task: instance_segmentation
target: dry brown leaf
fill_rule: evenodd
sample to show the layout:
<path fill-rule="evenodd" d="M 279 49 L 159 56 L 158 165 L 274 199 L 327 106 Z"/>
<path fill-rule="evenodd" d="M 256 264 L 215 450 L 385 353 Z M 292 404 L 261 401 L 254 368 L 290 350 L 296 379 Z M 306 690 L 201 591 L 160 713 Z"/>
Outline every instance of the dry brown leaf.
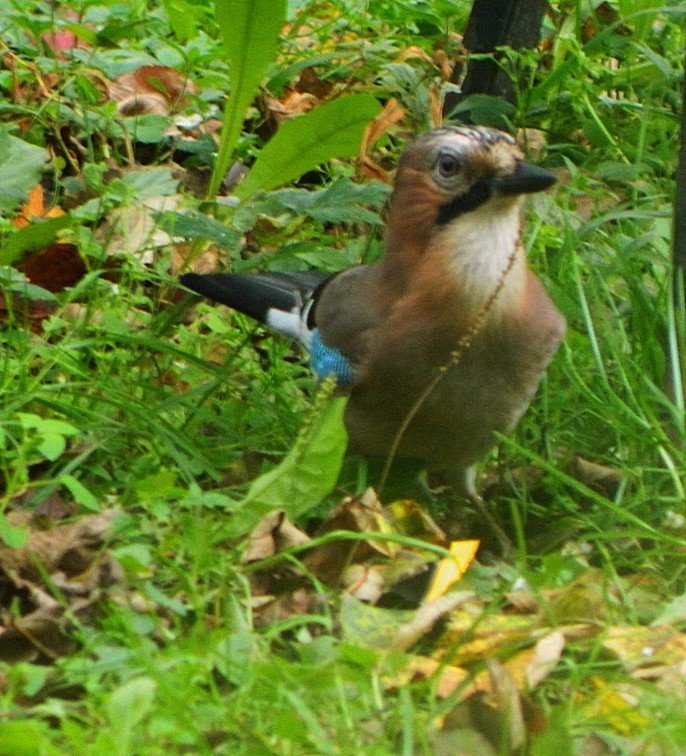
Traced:
<path fill-rule="evenodd" d="M 390 185 L 393 184 L 393 179 L 394 173 L 383 168 L 377 163 L 367 156 L 366 156 L 361 159 L 358 168 L 359 172 L 363 178 L 379 181 Z"/>
<path fill-rule="evenodd" d="M 426 62 L 433 64 L 434 62 L 432 57 L 428 53 L 418 46 L 409 46 L 401 51 L 399 55 L 396 57 L 395 62 L 403 62 L 411 58 L 418 58 Z"/>
<path fill-rule="evenodd" d="M 520 690 L 533 690 L 556 666 L 560 658 L 565 645 L 565 635 L 559 630 L 554 630 L 538 640 L 533 648 L 527 649 L 517 654 L 502 664 L 513 680 L 515 680 Z"/>
<path fill-rule="evenodd" d="M 169 234 L 160 229 L 156 217 L 158 213 L 177 209 L 180 199 L 178 195 L 146 197 L 144 201 L 134 201 L 113 211 L 96 231 L 96 237 L 103 245 L 108 256 L 121 255 L 139 259 L 143 264 L 149 265 L 155 262 L 155 250 L 171 244 L 173 240 Z"/>
<path fill-rule="evenodd" d="M 31 253 L 15 265 L 21 271 L 31 283 L 53 293 L 57 293 L 75 285 L 81 280 L 87 271 L 86 266 L 75 245 L 62 242 L 54 242 L 45 248 Z"/>
<path fill-rule="evenodd" d="M 201 274 L 212 273 L 218 271 L 223 256 L 219 249 L 216 245 L 211 245 L 207 247 L 199 254 L 194 257 L 189 265 L 188 260 L 193 250 L 192 245 L 178 245 L 173 248 L 171 256 L 169 272 L 172 277 L 177 277 L 180 273 L 188 271 Z"/>
<path fill-rule="evenodd" d="M 251 606 L 253 610 L 253 621 L 256 627 L 268 627 L 275 624 L 280 623 L 293 617 L 306 615 L 321 611 L 322 597 L 309 588 L 301 587 L 278 596 L 272 595 L 263 596 L 251 600 Z"/>
<path fill-rule="evenodd" d="M 651 669 L 655 670 L 655 676 L 659 676 L 659 671 L 665 666 L 679 669 L 686 658 L 686 633 L 682 633 L 667 625 L 657 627 L 629 626 L 617 626 L 608 628 L 602 644 L 603 648 L 615 658 L 619 660 L 628 672 L 634 673 L 641 669 L 641 677 L 648 677 Z"/>
<path fill-rule="evenodd" d="M 353 564 L 347 569 L 342 578 L 342 584 L 347 593 L 351 594 L 360 601 L 372 604 L 376 604 L 385 591 L 386 584 L 383 572 L 379 567 L 375 566 L 368 567 L 360 564 Z"/>
<path fill-rule="evenodd" d="M 377 140 L 393 126 L 402 120 L 405 114 L 405 110 L 396 98 L 392 98 L 387 101 L 382 110 L 368 125 L 365 130 L 361 143 L 359 153 L 360 160 L 364 162 L 368 157 L 368 153 Z"/>
<path fill-rule="evenodd" d="M 255 527 L 248 538 L 247 547 L 242 559 L 243 564 L 262 560 L 296 546 L 307 543 L 312 539 L 290 522 L 283 511 L 275 511 L 264 517 Z"/>
<path fill-rule="evenodd" d="M 497 753 L 510 753 L 516 751 L 524 744 L 526 737 L 526 728 L 521 697 L 515 682 L 503 667 L 493 660 L 487 660 L 487 669 L 482 670 L 470 684 L 463 688 L 459 703 L 444 717 L 441 723 L 441 732 L 448 734 L 470 731 L 479 733 L 490 747 L 498 747 Z"/>
<path fill-rule="evenodd" d="M 522 708 L 520 692 L 516 682 L 504 667 L 494 660 L 488 660 L 487 664 L 491 685 L 491 691 L 486 700 L 492 704 L 497 714 L 500 726 L 496 725 L 496 729 L 501 733 L 506 730 L 508 736 L 506 742 L 510 750 L 516 750 L 522 747 L 526 739 L 526 728 Z M 502 737 L 498 737 L 496 742 L 503 743 Z"/>
<path fill-rule="evenodd" d="M 308 568 L 328 585 L 337 585 L 350 564 L 364 562 L 373 556 L 396 557 L 401 550 L 397 544 L 381 540 L 370 539 L 366 541 L 336 541 L 319 546 L 308 553 L 304 560 Z M 364 533 L 393 533 L 388 515 L 381 506 L 373 491 L 369 489 L 361 498 L 345 498 L 318 530 L 316 535 L 320 536 L 330 532 L 341 530 Z"/>
<path fill-rule="evenodd" d="M 46 518 L 34 519 L 31 515 L 21 512 L 11 512 L 6 515 L 9 524 L 18 527 L 28 527 L 28 542 L 24 548 L 11 548 L 0 544 L 0 567 L 3 571 L 15 573 L 24 579 L 39 580 L 43 570 L 49 573 L 59 570 L 70 576 L 74 576 L 84 571 L 94 559 L 105 540 L 114 520 L 119 513 L 119 509 L 113 508 L 97 514 L 85 516 L 70 524 L 43 524 Z"/>
<path fill-rule="evenodd" d="M 39 184 L 29 191 L 27 200 L 22 206 L 18 216 L 12 220 L 12 224 L 18 228 L 24 228 L 37 218 L 52 218 L 64 216 L 65 212 L 60 208 L 55 206 L 51 207 L 46 210 L 45 206 L 44 191 L 42 186 Z"/>
<path fill-rule="evenodd" d="M 574 459 L 571 474 L 585 485 L 612 498 L 616 493 L 618 488 L 627 476 L 627 472 L 618 468 L 611 467 L 604 465 L 576 456 Z"/>
<path fill-rule="evenodd" d="M 176 107 L 185 105 L 188 94 L 197 94 L 197 86 L 173 68 L 156 65 L 141 66 L 134 72 L 122 74 L 112 81 L 105 81 L 110 99 L 117 103 L 117 111 L 123 115 L 160 114 L 167 115 Z"/>
<path fill-rule="evenodd" d="M 469 673 L 466 669 L 443 663 L 437 660 L 419 655 L 413 655 L 408 658 L 408 664 L 403 667 L 392 677 L 384 677 L 384 684 L 391 689 L 397 689 L 405 686 L 415 681 L 436 677 L 436 694 L 441 698 L 445 698 L 451 695 L 465 685 L 469 677 Z"/>
<path fill-rule="evenodd" d="M 532 614 L 537 613 L 540 609 L 539 603 L 536 595 L 527 589 L 516 589 L 507 593 L 507 598 L 509 602 L 516 610 L 522 614 Z"/>
<path fill-rule="evenodd" d="M 309 111 L 318 104 L 317 98 L 311 93 L 295 91 L 290 91 L 280 100 L 270 97 L 263 98 L 267 109 L 269 117 L 273 118 L 277 126 L 290 119 Z"/>
<path fill-rule="evenodd" d="M 5 600 L 4 605 L 13 609 L 0 609 L 0 660 L 10 662 L 22 660 L 52 659 L 71 651 L 76 644 L 63 633 L 74 617 L 82 622 L 91 616 L 105 592 L 122 582 L 123 574 L 120 566 L 102 548 L 118 510 L 110 509 L 96 515 L 86 516 L 75 522 L 48 527 L 38 525 L 35 518 L 20 512 L 12 512 L 7 515 L 10 524 L 29 527 L 27 546 L 20 549 L 0 548 L 0 589 Z M 48 585 L 44 586 L 46 573 L 49 577 Z M 57 589 L 59 598 L 54 593 Z"/>
<path fill-rule="evenodd" d="M 429 95 L 428 100 L 430 117 L 430 121 L 434 128 L 440 128 L 443 123 L 443 95 L 441 87 L 436 82 L 430 86 L 428 94 Z"/>

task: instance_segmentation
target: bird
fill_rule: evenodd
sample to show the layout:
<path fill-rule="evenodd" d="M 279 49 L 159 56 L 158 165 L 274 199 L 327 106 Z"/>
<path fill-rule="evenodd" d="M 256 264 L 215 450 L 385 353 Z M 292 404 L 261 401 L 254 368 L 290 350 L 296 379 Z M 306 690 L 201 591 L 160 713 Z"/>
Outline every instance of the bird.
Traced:
<path fill-rule="evenodd" d="M 345 415 L 350 450 L 371 457 L 413 459 L 476 505 L 492 521 L 476 488 L 474 465 L 497 445 L 496 433 L 510 433 L 530 405 L 549 364 L 565 336 L 566 322 L 527 263 L 522 237 L 521 207 L 525 195 L 549 189 L 556 181 L 555 173 L 526 161 L 513 136 L 490 127 L 456 125 L 433 129 L 413 141 L 399 159 L 389 206 L 382 260 L 374 265 L 358 265 L 334 274 L 323 271 L 183 274 L 179 282 L 193 292 L 241 311 L 303 344 L 309 352 L 312 369 L 320 379 L 332 373 L 341 392 L 349 394 Z"/>

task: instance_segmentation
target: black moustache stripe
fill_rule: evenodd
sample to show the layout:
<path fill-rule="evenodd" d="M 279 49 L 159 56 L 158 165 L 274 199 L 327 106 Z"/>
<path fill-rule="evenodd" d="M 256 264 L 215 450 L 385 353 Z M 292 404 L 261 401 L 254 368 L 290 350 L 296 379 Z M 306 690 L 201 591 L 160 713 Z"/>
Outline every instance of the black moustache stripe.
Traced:
<path fill-rule="evenodd" d="M 482 181 L 477 183 L 464 195 L 456 198 L 440 207 L 436 221 L 439 225 L 443 225 L 463 214 L 474 210 L 486 202 L 492 195 L 492 187 L 488 182 Z"/>

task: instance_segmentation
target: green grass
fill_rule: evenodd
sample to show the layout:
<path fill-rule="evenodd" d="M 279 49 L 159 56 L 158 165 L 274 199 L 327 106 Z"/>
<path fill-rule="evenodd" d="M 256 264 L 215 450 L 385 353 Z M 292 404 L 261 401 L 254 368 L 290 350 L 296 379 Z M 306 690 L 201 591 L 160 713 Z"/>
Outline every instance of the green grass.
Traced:
<path fill-rule="evenodd" d="M 94 67 L 108 77 L 154 61 L 189 74 L 201 92 L 186 108 L 204 113 L 220 103 L 230 78 L 208 8 L 197 33 L 184 40 L 173 36 L 162 4 L 85 5 L 87 46 L 62 59 L 36 44 L 45 30 L 70 22 L 43 4 L 2 2 L 3 38 L 13 52 L 16 68 L 0 72 L 2 126 L 14 136 L 54 151 L 44 184 L 74 219 L 70 233 L 90 271 L 76 286 L 58 294 L 58 309 L 31 330 L 11 311 L 0 332 L 0 468 L 4 509 L 41 507 L 57 496 L 74 520 L 114 504 L 122 509 L 106 551 L 126 576 L 97 602 L 97 611 L 67 623 L 75 650 L 54 660 L 41 654 L 19 662 L 0 652 L 0 753 L 342 753 L 433 753 L 439 736 L 453 746 L 467 733 L 508 733 L 505 723 L 483 728 L 458 705 L 459 691 L 441 699 L 434 678 L 390 686 L 408 656 L 376 647 L 353 629 L 337 587 L 326 586 L 308 569 L 304 583 L 319 598 L 303 616 L 288 614 L 262 627 L 251 607 L 251 570 L 240 561 L 245 539 L 230 538 L 232 517 L 253 480 L 279 463 L 293 447 L 300 428 L 319 419 L 316 388 L 298 351 L 243 318 L 199 303 L 192 311 L 175 301 L 169 244 L 147 265 L 133 250 L 119 261 L 116 286 L 104 274 L 107 249 L 96 228 L 116 207 L 136 204 L 147 189 L 127 176 L 129 155 L 113 106 L 101 100 L 90 73 Z M 529 729 L 526 753 L 577 752 L 594 737 L 610 752 L 678 753 L 686 750 L 686 708 L 677 683 L 635 680 L 602 646 L 608 628 L 648 626 L 685 591 L 686 443 L 683 383 L 670 390 L 666 375 L 686 377 L 683 297 L 673 310 L 670 271 L 671 217 L 683 54 L 683 4 L 641 2 L 641 14 L 620 1 L 611 19 L 593 13 L 589 2 L 558 2 L 545 27 L 551 43 L 540 57 L 525 54 L 509 60 L 522 88 L 512 122 L 546 134 L 545 164 L 568 169 L 569 178 L 531 208 L 526 240 L 531 261 L 569 322 L 569 334 L 522 425 L 479 468 L 495 514 L 519 547 L 511 563 L 473 567 L 463 584 L 477 593 L 485 617 L 509 613 L 506 597 L 516 581 L 526 580 L 542 603 L 552 626 L 593 616 L 598 635 L 569 641 L 556 668 L 526 699 L 545 726 Z M 301 35 L 292 27 L 266 77 L 278 96 L 283 76 L 311 55 L 322 55 L 316 75 L 337 92 L 362 91 L 400 99 L 408 112 L 401 126 L 382 137 L 372 155 L 389 168 L 411 135 L 426 128 L 436 68 L 420 57 L 397 60 L 410 45 L 453 53 L 468 12 L 468 2 L 342 2 L 306 4 L 312 29 Z M 222 263 L 239 270 L 319 265 L 333 269 L 378 256 L 383 189 L 370 188 L 361 210 L 347 183 L 346 213 L 337 220 L 302 211 L 303 196 L 273 193 L 224 218 L 244 241 L 222 248 Z M 209 163 L 202 139 L 193 154 L 161 137 L 144 145 L 132 142 L 139 165 L 166 168 L 173 157 L 185 173 Z M 612 488 L 591 487 L 573 472 L 576 456 L 625 473 Z M 261 117 L 250 111 L 236 153 L 247 161 L 261 151 Z M 617 714 L 602 692 L 632 682 L 633 716 Z M 321 170 L 315 190 L 355 176 L 351 162 L 338 160 Z M 22 597 L 13 594 L 3 576 L 4 626 L 21 612 Z M 353 483 L 341 485 L 308 520 L 316 523 L 344 493 L 360 492 Z M 215 208 L 181 190 L 186 207 L 211 215 Z M 4 523 L 0 534 L 7 544 L 21 544 L 24 532 Z M 71 603 L 53 579 L 45 588 L 69 613 Z M 35 90 L 34 65 L 50 83 L 50 97 Z M 4 244 L 14 234 L 8 210 L 0 226 Z M 353 467 L 342 480 L 364 481 L 364 469 Z M 677 631 L 686 623 L 683 608 L 671 620 Z M 567 597 L 563 608 L 545 592 L 554 590 Z"/>

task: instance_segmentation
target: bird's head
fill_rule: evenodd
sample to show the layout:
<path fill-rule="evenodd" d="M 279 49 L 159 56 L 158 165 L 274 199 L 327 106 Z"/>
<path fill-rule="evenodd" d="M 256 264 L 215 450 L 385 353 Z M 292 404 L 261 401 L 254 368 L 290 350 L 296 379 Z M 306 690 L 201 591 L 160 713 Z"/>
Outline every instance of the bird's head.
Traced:
<path fill-rule="evenodd" d="M 389 285 L 401 290 L 410 287 L 432 292 L 433 299 L 440 301 L 439 292 L 445 289 L 446 297 L 453 297 L 455 290 L 460 289 L 475 307 L 490 295 L 507 270 L 513 269 L 507 276 L 508 296 L 500 296 L 502 303 L 522 289 L 526 267 L 523 249 L 520 244 L 520 206 L 523 195 L 548 189 L 557 180 L 552 172 L 523 161 L 523 154 L 512 137 L 501 131 L 484 127 L 461 126 L 436 129 L 418 138 L 405 152 L 398 165 L 387 230 L 387 248 L 384 268 Z"/>
<path fill-rule="evenodd" d="M 553 185 L 557 179 L 553 173 L 524 161 L 522 153 L 512 137 L 502 131 L 485 127 L 460 126 L 436 129 L 417 139 L 405 152 L 398 167 L 394 203 L 409 204 L 431 210 L 431 221 L 439 226 L 447 224 L 463 215 L 474 211 L 490 203 L 494 212 L 507 209 L 518 202 L 521 195 L 541 191 Z"/>

